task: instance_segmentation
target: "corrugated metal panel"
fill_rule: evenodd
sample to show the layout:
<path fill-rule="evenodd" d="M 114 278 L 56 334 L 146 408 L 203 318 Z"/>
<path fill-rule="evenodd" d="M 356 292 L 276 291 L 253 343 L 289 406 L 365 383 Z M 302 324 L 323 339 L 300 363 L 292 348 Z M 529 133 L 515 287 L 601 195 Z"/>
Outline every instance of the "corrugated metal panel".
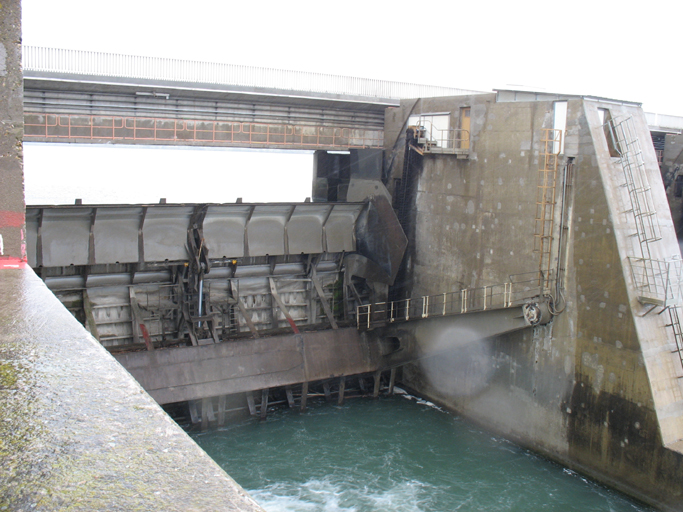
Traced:
<path fill-rule="evenodd" d="M 51 206 L 27 208 L 28 258 L 32 266 L 63 267 L 74 265 L 177 261 L 187 261 L 187 232 L 192 214 L 197 206 L 185 205 L 157 205 L 109 206 Z M 329 204 L 298 203 L 294 204 L 243 204 L 207 205 L 203 226 L 204 245 L 208 248 L 210 258 L 240 258 L 246 256 L 276 256 L 292 254 L 317 254 L 325 252 L 351 252 L 355 250 L 355 222 L 363 207 L 362 203 Z M 144 255 L 138 254 L 142 244 Z M 142 240 L 139 232 L 142 225 Z M 91 228 L 93 247 L 90 239 Z"/>
<path fill-rule="evenodd" d="M 478 92 L 464 89 L 416 84 L 307 72 L 207 62 L 186 61 L 175 59 L 137 56 L 30 46 L 24 45 L 22 51 L 24 73 L 41 72 L 116 77 L 196 83 L 217 84 L 285 90 L 378 98 L 409 98 L 462 95 Z"/>

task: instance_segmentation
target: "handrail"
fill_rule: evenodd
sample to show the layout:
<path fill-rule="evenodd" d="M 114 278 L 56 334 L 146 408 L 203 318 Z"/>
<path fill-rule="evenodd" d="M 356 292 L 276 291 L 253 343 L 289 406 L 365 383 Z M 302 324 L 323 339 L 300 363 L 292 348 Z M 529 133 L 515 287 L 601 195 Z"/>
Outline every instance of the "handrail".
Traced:
<path fill-rule="evenodd" d="M 196 142 L 224 145 L 248 145 L 256 147 L 277 146 L 311 148 L 374 148 L 383 146 L 383 132 L 379 130 L 355 130 L 350 128 L 232 121 L 200 120 L 72 114 L 60 115 L 25 112 L 24 139 L 85 140 L 118 140 L 122 141 L 187 143 Z"/>
<path fill-rule="evenodd" d="M 432 121 L 421 117 L 418 121 L 417 130 L 418 128 L 418 134 L 426 139 L 424 151 L 429 152 L 435 149 L 440 150 L 449 150 L 460 149 L 462 142 L 470 141 L 470 134 L 469 130 L 454 128 L 442 129 L 435 127 Z"/>
<path fill-rule="evenodd" d="M 408 321 L 412 320 L 461 314 L 496 309 L 510 308 L 540 295 L 542 291 L 539 282 L 538 274 L 534 271 L 532 278 L 524 281 L 511 281 L 496 285 L 458 290 L 458 291 L 372 304 L 365 304 L 357 306 L 356 315 L 358 329 L 369 329 L 376 323 L 391 323 Z"/>
<path fill-rule="evenodd" d="M 46 72 L 50 73 L 134 78 L 138 79 L 226 85 L 348 95 L 375 98 L 397 99 L 406 98 L 480 94 L 481 91 L 455 88 L 317 73 L 211 62 L 183 60 L 177 59 L 51 48 L 24 45 L 22 49 L 24 72 Z"/>
<path fill-rule="evenodd" d="M 632 277 L 635 287 L 638 291 L 638 300 L 643 303 L 667 307 L 680 301 L 683 296 L 683 261 L 677 258 L 666 260 L 660 260 L 648 258 L 628 257 Z"/>

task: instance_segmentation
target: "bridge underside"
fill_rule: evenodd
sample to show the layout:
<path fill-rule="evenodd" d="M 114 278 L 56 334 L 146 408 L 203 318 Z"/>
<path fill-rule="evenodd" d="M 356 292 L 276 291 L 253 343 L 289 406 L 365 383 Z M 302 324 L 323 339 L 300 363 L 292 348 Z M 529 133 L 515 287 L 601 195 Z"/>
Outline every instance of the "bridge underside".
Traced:
<path fill-rule="evenodd" d="M 340 150 L 351 148 L 378 148 L 383 146 L 384 105 L 340 100 L 258 94 L 174 86 L 113 83 L 108 84 L 49 79 L 27 78 L 24 85 L 25 142 L 62 142 L 183 145 L 285 149 L 313 149 Z"/>

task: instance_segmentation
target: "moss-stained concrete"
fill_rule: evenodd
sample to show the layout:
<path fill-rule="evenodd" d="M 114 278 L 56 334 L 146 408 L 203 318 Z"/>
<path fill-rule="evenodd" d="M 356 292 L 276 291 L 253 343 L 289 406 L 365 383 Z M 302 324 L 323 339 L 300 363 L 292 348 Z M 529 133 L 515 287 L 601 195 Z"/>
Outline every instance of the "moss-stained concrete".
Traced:
<path fill-rule="evenodd" d="M 261 508 L 162 411 L 134 380 L 83 328 L 60 303 L 30 269 L 20 270 L 0 270 L 0 412 L 0 510 L 87 511 L 100 510 L 257 511 Z"/>
<path fill-rule="evenodd" d="M 643 148 L 643 155 L 662 238 L 650 246 L 653 259 L 669 260 L 679 252 L 644 115 L 636 105 L 567 96 L 567 119 L 561 171 L 570 156 L 574 163 L 564 204 L 558 192 L 551 267 L 558 268 L 558 238 L 560 219 L 564 211 L 563 249 L 559 266 L 565 269 L 561 295 L 553 298 L 561 311 L 551 324 L 459 346 L 452 356 L 435 358 L 404 368 L 403 383 L 520 443 L 655 505 L 674 510 L 683 510 L 683 457 L 680 450 L 683 436 L 683 398 L 680 365 L 667 312 L 639 304 L 627 257 L 641 256 L 621 165 L 610 155 L 598 109 L 608 109 L 613 118 L 632 116 Z M 425 155 L 422 159 L 414 197 L 407 294 L 412 297 L 504 283 L 513 275 L 539 271 L 539 254 L 533 251 L 542 130 L 553 126 L 553 99 L 504 102 L 491 95 L 420 100 L 412 113 L 451 112 L 451 126 L 458 126 L 460 107 L 471 108 L 471 148 L 468 160 L 458 160 L 454 155 Z M 400 108 L 387 111 L 387 139 L 394 139 L 413 102 L 407 101 Z M 393 172 L 402 170 L 402 155 L 396 157 Z"/>

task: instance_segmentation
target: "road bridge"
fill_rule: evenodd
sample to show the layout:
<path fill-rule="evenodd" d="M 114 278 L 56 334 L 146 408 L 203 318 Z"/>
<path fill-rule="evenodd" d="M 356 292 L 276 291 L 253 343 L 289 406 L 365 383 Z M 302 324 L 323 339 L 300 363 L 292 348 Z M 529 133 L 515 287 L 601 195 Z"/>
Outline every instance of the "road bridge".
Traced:
<path fill-rule="evenodd" d="M 384 111 L 386 107 L 397 107 L 401 99 L 425 97 L 455 96 L 476 93 L 472 90 L 314 73 L 195 61 L 23 46 L 25 141 L 241 147 L 246 148 L 345 150 L 351 148 L 382 148 L 384 144 Z M 659 142 L 663 154 L 664 134 L 683 131 L 683 118 L 651 113 L 647 117 L 655 143 Z M 515 96 L 535 94 L 516 91 Z"/>
<path fill-rule="evenodd" d="M 24 104 L 26 141 L 222 146 L 259 148 L 314 149 L 382 148 L 384 143 L 384 108 L 398 105 L 400 98 L 427 96 L 451 96 L 476 92 L 463 89 L 234 65 L 24 46 Z"/>

